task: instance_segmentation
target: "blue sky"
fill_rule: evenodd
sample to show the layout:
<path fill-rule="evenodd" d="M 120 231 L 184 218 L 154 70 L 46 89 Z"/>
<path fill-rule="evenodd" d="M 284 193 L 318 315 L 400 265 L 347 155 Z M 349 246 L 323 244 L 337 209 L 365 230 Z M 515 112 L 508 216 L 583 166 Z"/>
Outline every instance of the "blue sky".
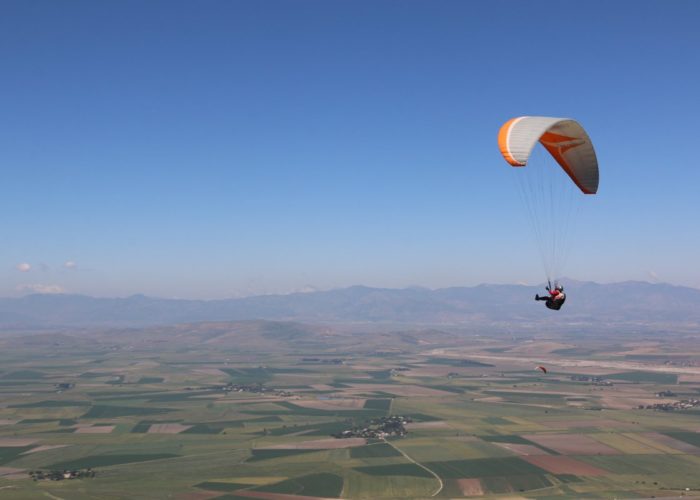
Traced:
<path fill-rule="evenodd" d="M 514 115 L 572 116 L 585 126 L 596 147 L 601 170 L 600 194 L 584 201 L 565 275 L 604 282 L 633 279 L 654 280 L 699 287 L 700 210 L 697 125 L 700 66 L 700 2 L 691 1 L 306 1 L 151 1 L 6 1 L 0 21 L 0 162 L 3 174 L 0 186 L 0 297 L 47 290 L 115 297 L 137 293 L 169 297 L 212 298 L 360 284 L 390 287 L 417 285 L 430 287 L 542 281 L 542 268 L 522 214 L 522 205 L 495 142 L 499 126 Z"/>

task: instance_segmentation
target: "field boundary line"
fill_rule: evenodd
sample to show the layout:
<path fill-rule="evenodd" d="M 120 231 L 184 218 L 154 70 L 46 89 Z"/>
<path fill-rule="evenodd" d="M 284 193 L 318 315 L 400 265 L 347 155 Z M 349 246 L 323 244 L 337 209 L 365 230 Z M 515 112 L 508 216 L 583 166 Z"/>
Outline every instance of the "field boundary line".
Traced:
<path fill-rule="evenodd" d="M 48 492 L 43 492 L 44 496 L 46 496 L 54 500 L 65 500 L 64 498 L 56 496 Z"/>
<path fill-rule="evenodd" d="M 431 497 L 434 497 L 440 493 L 444 487 L 444 484 L 441 478 L 433 471 L 427 467 L 412 458 L 402 450 L 396 446 L 392 443 L 384 439 L 384 442 L 389 445 L 404 456 L 408 460 L 411 462 L 427 471 L 434 477 L 438 480 L 439 484 L 438 489 L 432 493 Z"/>

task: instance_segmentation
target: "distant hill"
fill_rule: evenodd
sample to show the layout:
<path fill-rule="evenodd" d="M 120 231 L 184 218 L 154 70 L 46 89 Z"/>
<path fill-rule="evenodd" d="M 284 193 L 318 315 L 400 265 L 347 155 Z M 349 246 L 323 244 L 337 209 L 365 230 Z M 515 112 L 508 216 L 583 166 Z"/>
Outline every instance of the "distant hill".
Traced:
<path fill-rule="evenodd" d="M 346 323 L 350 322 L 443 324 L 550 321 L 581 322 L 586 324 L 605 323 L 678 323 L 692 324 L 700 322 L 700 290 L 686 287 L 640 282 L 627 282 L 608 284 L 566 281 L 568 298 L 565 307 L 559 312 L 547 311 L 542 304 L 533 300 L 535 294 L 544 292 L 541 287 L 514 285 L 483 285 L 432 290 L 423 288 L 385 289 L 356 286 L 337 290 L 219 300 L 187 300 L 154 298 L 138 295 L 125 298 L 98 298 L 76 295 L 30 295 L 20 298 L 0 298 L 0 329 L 106 326 L 137 327 L 141 326 L 208 321 L 228 321 L 257 319 L 313 322 Z"/>

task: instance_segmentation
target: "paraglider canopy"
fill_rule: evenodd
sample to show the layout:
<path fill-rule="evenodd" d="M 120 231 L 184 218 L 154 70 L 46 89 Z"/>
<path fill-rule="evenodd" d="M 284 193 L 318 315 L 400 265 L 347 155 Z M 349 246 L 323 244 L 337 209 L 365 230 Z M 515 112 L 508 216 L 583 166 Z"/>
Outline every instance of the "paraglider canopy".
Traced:
<path fill-rule="evenodd" d="M 586 194 L 594 194 L 598 191 L 599 177 L 597 158 L 588 134 L 578 122 L 572 119 L 534 116 L 524 116 L 509 120 L 500 129 L 498 139 L 500 150 L 505 160 L 515 167 L 525 167 L 535 145 L 539 142 L 551 155 L 581 191 Z"/>
<path fill-rule="evenodd" d="M 536 369 L 541 371 L 545 374 L 547 374 L 547 369 L 543 366 L 537 366 Z"/>

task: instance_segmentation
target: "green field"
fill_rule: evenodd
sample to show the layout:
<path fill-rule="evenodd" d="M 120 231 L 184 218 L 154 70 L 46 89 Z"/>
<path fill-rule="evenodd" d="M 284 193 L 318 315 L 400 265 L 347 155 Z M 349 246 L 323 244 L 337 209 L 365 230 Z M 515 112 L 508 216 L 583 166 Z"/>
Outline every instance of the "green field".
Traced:
<path fill-rule="evenodd" d="M 141 416 L 167 413 L 173 410 L 166 408 L 140 407 L 121 406 L 95 405 L 86 413 L 82 415 L 82 418 L 87 419 L 102 419 L 129 416 Z"/>
<path fill-rule="evenodd" d="M 23 453 L 33 448 L 32 446 L 22 446 L 4 447 L 0 446 L 0 465 L 4 465 L 17 459 Z"/>
<path fill-rule="evenodd" d="M 637 383 L 646 382 L 662 384 L 676 384 L 678 379 L 677 375 L 665 373 L 632 371 L 633 372 L 628 372 L 609 374 L 605 375 L 605 378 L 611 380 L 620 380 L 629 381 Z"/>
<path fill-rule="evenodd" d="M 401 453 L 388 444 L 378 443 L 376 444 L 353 448 L 350 449 L 350 458 L 377 458 L 401 456 Z"/>
<path fill-rule="evenodd" d="M 438 462 L 431 462 L 424 464 L 430 469 L 437 473 L 440 477 L 447 478 L 475 478 L 497 476 L 509 476 L 543 474 L 547 472 L 517 457 L 495 458 Z"/>
<path fill-rule="evenodd" d="M 42 401 L 27 403 L 22 404 L 10 405 L 10 407 L 15 408 L 58 408 L 65 407 L 86 406 L 90 406 L 90 401 L 81 401 L 59 400 L 45 400 L 47 401 Z"/>
<path fill-rule="evenodd" d="M 429 472 L 415 464 L 409 463 L 403 464 L 381 465 L 357 467 L 356 470 L 368 475 L 379 476 L 407 476 L 431 478 L 432 476 Z"/>
<path fill-rule="evenodd" d="M 136 462 L 143 462 L 176 457 L 179 455 L 169 454 L 134 454 L 130 455 L 104 455 L 88 456 L 73 460 L 59 462 L 47 465 L 46 468 L 59 470 L 68 469 L 92 468 L 131 463 Z"/>
<path fill-rule="evenodd" d="M 392 399 L 368 399 L 364 404 L 363 409 L 371 409 L 387 411 L 390 410 Z"/>
<path fill-rule="evenodd" d="M 323 473 L 307 475 L 254 489 L 260 491 L 287 494 L 292 494 L 308 496 L 329 497 L 334 498 L 339 496 L 342 491 L 343 485 L 343 477 L 335 474 Z"/>
<path fill-rule="evenodd" d="M 694 446 L 700 447 L 700 433 L 696 431 L 697 432 L 667 432 L 666 435 L 675 439 L 685 442 Z"/>

